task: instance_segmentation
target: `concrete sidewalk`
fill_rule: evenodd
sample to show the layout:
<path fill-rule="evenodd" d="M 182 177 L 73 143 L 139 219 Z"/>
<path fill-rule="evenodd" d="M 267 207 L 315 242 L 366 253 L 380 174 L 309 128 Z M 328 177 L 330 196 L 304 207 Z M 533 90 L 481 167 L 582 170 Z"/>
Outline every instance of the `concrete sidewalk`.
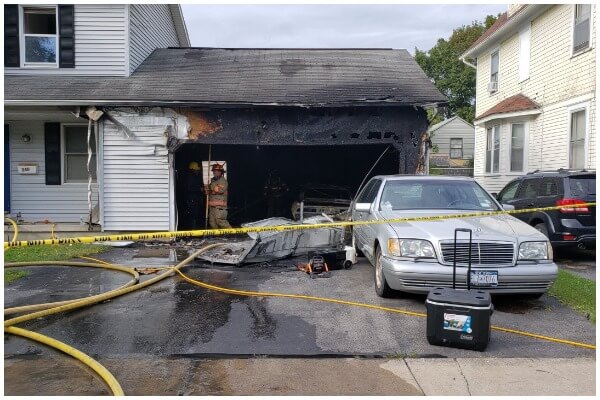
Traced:
<path fill-rule="evenodd" d="M 595 395 L 595 358 L 550 359 L 502 358 L 418 359 L 298 358 L 200 359 L 187 357 L 151 358 L 98 358 L 100 362 L 110 370 L 119 381 L 127 395 L 406 395 L 410 396 L 431 395 Z M 101 381 L 90 372 L 80 367 L 77 362 L 64 357 L 23 357 L 5 358 L 4 395 L 101 395 L 109 393 Z"/>

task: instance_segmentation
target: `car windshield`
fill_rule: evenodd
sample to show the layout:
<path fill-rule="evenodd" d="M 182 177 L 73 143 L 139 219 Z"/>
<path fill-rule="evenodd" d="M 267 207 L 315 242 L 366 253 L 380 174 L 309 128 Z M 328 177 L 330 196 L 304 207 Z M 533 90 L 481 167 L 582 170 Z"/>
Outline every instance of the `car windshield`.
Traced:
<path fill-rule="evenodd" d="M 382 193 L 380 204 L 380 209 L 405 210 L 437 209 L 452 210 L 471 210 L 494 211 L 499 209 L 491 197 L 479 185 L 471 181 L 449 180 L 393 180 L 387 182 Z"/>

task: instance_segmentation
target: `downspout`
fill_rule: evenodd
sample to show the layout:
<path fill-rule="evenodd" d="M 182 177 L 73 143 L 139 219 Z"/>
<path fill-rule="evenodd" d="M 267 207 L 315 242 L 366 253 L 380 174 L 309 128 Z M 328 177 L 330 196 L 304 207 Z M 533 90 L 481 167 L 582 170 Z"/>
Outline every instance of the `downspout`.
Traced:
<path fill-rule="evenodd" d="M 91 161 L 93 153 L 92 152 L 91 141 L 92 123 L 94 123 L 95 133 L 97 137 L 98 133 L 98 125 L 97 123 L 104 113 L 92 106 L 86 108 L 85 114 L 88 116 L 87 148 L 88 154 L 87 162 L 88 184 L 87 190 L 88 210 L 88 230 L 92 231 L 93 214 L 92 191 L 92 183 L 93 179 L 91 171 Z"/>

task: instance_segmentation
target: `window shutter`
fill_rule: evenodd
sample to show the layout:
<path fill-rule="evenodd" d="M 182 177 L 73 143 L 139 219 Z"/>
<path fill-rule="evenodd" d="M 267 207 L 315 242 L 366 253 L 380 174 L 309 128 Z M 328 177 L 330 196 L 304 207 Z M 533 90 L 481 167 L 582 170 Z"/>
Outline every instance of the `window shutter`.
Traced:
<path fill-rule="evenodd" d="M 19 35 L 19 10 L 18 5 L 4 5 L 4 51 L 5 67 L 20 67 Z"/>
<path fill-rule="evenodd" d="M 61 185 L 61 153 L 60 142 L 61 144 L 60 135 L 60 123 L 45 123 L 45 171 L 46 185 Z"/>
<path fill-rule="evenodd" d="M 74 5 L 58 5 L 59 17 L 59 68 L 75 68 L 74 41 Z"/>

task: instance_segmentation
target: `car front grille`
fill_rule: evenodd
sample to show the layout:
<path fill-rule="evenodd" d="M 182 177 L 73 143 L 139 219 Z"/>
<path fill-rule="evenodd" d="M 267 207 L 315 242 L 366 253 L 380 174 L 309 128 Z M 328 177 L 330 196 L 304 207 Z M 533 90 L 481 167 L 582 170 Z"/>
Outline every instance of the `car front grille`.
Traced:
<path fill-rule="evenodd" d="M 492 242 L 473 242 L 471 249 L 471 261 L 472 265 L 490 266 L 509 265 L 514 265 L 514 244 L 510 243 Z M 469 256 L 469 243 L 465 242 L 458 242 L 456 246 L 456 261 L 457 265 L 467 265 Z M 454 242 L 440 242 L 442 253 L 443 263 L 451 265 L 454 263 Z"/>
<path fill-rule="evenodd" d="M 496 291 L 500 292 L 504 290 L 525 291 L 529 290 L 534 291 L 545 291 L 549 289 L 553 282 L 548 280 L 541 280 L 539 281 L 521 281 L 499 282 L 497 286 L 489 287 L 471 286 L 472 289 L 480 289 L 493 292 Z M 426 280 L 404 279 L 399 279 L 399 283 L 406 288 L 417 289 L 428 289 L 436 287 L 442 287 L 451 288 L 452 286 L 451 276 L 449 281 L 445 280 L 434 279 Z M 467 285 L 463 276 L 457 279 L 456 286 L 457 289 L 466 289 Z"/>

